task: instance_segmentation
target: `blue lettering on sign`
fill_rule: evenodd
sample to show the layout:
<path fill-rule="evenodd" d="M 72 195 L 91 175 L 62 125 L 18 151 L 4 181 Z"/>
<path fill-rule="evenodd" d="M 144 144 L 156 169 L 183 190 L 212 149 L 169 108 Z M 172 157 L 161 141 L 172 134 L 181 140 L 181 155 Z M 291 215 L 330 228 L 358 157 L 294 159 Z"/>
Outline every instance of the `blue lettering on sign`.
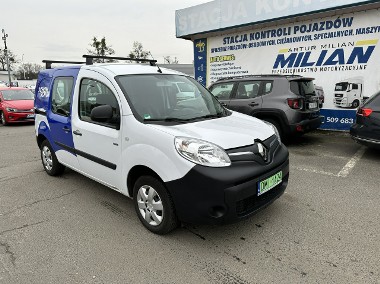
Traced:
<path fill-rule="evenodd" d="M 370 46 L 366 47 L 360 46 L 358 47 L 354 47 L 351 53 L 347 56 L 346 56 L 343 48 L 339 48 L 332 51 L 330 55 L 328 50 L 322 50 L 316 58 L 317 59 L 311 62 L 310 57 L 312 55 L 312 51 L 304 52 L 295 53 L 297 52 L 290 53 L 287 57 L 285 54 L 278 54 L 272 69 L 283 68 L 303 67 L 320 66 L 349 65 L 351 65 L 355 63 L 360 64 L 367 64 L 376 46 Z"/>
<path fill-rule="evenodd" d="M 207 39 L 199 39 L 194 41 L 194 65 L 195 71 L 194 69 L 195 78 L 198 82 L 204 86 L 206 86 L 206 82 L 207 60 Z"/>

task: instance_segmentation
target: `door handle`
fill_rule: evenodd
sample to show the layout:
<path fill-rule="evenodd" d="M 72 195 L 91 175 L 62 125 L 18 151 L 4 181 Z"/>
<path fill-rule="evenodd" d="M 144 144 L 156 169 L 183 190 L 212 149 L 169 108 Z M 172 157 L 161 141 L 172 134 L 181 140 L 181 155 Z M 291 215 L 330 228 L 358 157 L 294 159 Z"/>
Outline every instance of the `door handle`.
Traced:
<path fill-rule="evenodd" d="M 79 130 L 75 130 L 74 132 L 73 130 L 73 134 L 80 136 L 82 136 L 82 134 Z"/>
<path fill-rule="evenodd" d="M 260 104 L 258 103 L 249 103 L 249 106 L 253 106 L 251 107 L 257 106 Z"/>
<path fill-rule="evenodd" d="M 66 126 L 64 126 L 63 129 L 66 133 L 70 132 L 70 128 Z"/>

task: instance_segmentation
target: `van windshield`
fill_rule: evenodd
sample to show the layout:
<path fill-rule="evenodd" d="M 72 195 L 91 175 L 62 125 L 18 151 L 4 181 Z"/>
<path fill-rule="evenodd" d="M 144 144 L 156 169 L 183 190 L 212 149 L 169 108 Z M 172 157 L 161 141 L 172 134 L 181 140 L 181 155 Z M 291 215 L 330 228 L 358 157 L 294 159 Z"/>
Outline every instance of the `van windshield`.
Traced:
<path fill-rule="evenodd" d="M 342 83 L 337 83 L 335 86 L 335 91 L 346 91 L 348 87 L 349 83 L 348 85 L 348 82 L 340 82 Z"/>
<path fill-rule="evenodd" d="M 211 94 L 210 92 L 192 78 L 178 75 L 154 74 L 128 75 L 117 76 L 116 79 L 126 98 L 135 116 L 138 120 L 147 122 L 151 121 L 182 122 L 222 117 L 230 114 Z"/>

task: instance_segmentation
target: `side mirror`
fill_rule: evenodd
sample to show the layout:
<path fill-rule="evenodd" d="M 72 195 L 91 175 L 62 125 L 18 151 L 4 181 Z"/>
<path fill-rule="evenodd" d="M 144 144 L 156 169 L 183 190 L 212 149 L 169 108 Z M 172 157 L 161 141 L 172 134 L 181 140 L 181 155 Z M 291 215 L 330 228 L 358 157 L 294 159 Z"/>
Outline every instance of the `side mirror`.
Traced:
<path fill-rule="evenodd" d="M 109 105 L 103 105 L 95 107 L 91 110 L 91 112 L 90 116 L 93 121 L 100 122 L 105 122 L 113 117 L 113 111 L 111 106 Z"/>

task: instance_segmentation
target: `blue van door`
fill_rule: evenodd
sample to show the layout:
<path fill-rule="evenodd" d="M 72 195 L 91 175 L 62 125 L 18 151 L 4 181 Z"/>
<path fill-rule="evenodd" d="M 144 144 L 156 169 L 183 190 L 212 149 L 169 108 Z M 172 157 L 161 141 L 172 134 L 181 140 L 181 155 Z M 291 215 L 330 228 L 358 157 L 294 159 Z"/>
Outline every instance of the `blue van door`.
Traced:
<path fill-rule="evenodd" d="M 47 114 L 48 121 L 50 129 L 51 144 L 60 163 L 73 168 L 79 170 L 79 163 L 75 153 L 72 130 L 71 123 L 72 103 L 72 98 L 74 85 L 78 71 L 78 69 L 63 69 L 55 72 L 50 94 L 49 107 Z"/>

